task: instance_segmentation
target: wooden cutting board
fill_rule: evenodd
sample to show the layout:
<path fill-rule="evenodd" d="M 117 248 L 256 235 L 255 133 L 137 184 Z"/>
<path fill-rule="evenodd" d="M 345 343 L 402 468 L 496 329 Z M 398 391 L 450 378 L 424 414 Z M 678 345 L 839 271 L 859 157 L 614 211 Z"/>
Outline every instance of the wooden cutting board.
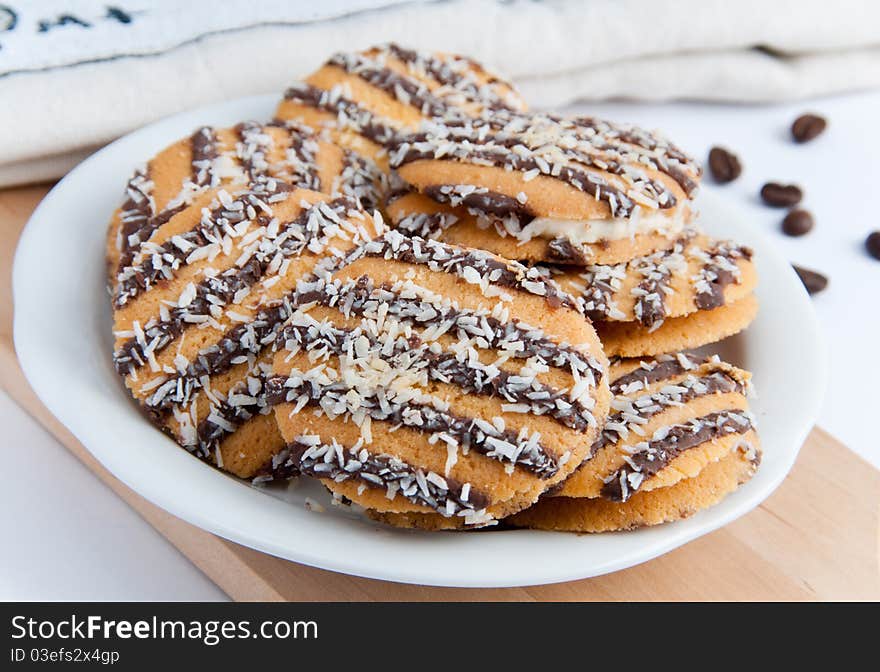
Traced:
<path fill-rule="evenodd" d="M 146 501 L 109 474 L 37 399 L 18 367 L 12 340 L 11 268 L 16 241 L 28 217 L 49 186 L 38 186 L 0 191 L 0 372 L 5 390 L 131 506 L 235 600 L 463 600 L 880 600 L 880 547 L 878 543 L 880 512 L 880 473 L 818 427 L 809 435 L 794 469 L 780 488 L 756 510 L 726 527 L 643 565 L 602 577 L 561 584 L 511 589 L 452 589 L 415 586 L 357 578 L 300 565 L 249 549 L 191 526 Z"/>

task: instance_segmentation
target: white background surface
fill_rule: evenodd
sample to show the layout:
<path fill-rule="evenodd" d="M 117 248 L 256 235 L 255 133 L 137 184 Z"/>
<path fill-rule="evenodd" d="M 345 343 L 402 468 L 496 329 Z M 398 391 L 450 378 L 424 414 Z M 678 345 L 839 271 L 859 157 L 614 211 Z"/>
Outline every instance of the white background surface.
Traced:
<path fill-rule="evenodd" d="M 814 301 L 826 333 L 832 363 L 830 385 L 819 424 L 875 465 L 880 467 L 880 446 L 868 431 L 868 421 L 861 409 L 876 405 L 880 361 L 874 354 L 880 333 L 880 312 L 871 290 L 880 288 L 880 263 L 866 256 L 862 242 L 869 231 L 880 228 L 880 218 L 868 202 L 880 184 L 880 136 L 873 130 L 880 107 L 880 92 L 780 106 L 732 106 L 684 104 L 638 106 L 627 104 L 582 105 L 577 110 L 662 129 L 685 149 L 703 160 L 711 144 L 723 144 L 738 153 L 745 167 L 741 179 L 723 188 L 735 193 L 754 216 L 754 225 L 772 233 L 777 231 L 784 212 L 762 206 L 756 193 L 765 180 L 794 181 L 806 191 L 805 206 L 815 214 L 817 225 L 813 233 L 799 240 L 773 234 L 791 261 L 823 271 L 832 278 L 829 288 Z M 0 499 L 0 534 L 9 539 L 0 574 L 0 599 L 224 599 L 222 592 L 73 458 L 70 454 L 4 395 L 0 397 L 0 416 L 9 467 Z M 807 110 L 822 113 L 831 121 L 828 131 L 813 143 L 798 146 L 789 140 L 788 127 L 797 115 Z"/>

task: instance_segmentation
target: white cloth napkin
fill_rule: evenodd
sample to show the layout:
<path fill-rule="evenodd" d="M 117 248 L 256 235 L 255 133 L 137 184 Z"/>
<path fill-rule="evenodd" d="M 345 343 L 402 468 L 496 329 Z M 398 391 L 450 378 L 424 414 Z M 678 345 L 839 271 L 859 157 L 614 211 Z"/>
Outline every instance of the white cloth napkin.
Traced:
<path fill-rule="evenodd" d="M 0 186 L 58 177 L 100 145 L 155 119 L 194 106 L 249 94 L 277 92 L 312 71 L 334 51 L 357 49 L 392 40 L 411 47 L 465 52 L 515 80 L 533 106 L 560 106 L 579 99 L 626 98 L 656 100 L 680 98 L 740 102 L 778 101 L 880 86 L 880 4 L 874 0 L 740 0 L 733 2 L 718 0 L 454 0 L 433 3 L 398 0 L 325 0 L 321 3 L 274 0 L 194 0 L 184 3 L 173 0 L 44 0 L 38 3 L 7 0 L 0 9 Z"/>

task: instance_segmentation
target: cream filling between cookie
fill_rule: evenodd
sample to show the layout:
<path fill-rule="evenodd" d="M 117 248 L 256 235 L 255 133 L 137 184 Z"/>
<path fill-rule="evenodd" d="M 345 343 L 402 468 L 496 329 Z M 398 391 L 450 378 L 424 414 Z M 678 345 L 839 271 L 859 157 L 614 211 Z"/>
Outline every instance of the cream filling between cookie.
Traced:
<path fill-rule="evenodd" d="M 576 245 L 594 244 L 601 241 L 620 240 L 633 237 L 639 234 L 659 233 L 669 238 L 677 237 L 690 219 L 690 212 L 680 210 L 669 216 L 654 211 L 646 215 L 641 208 L 636 208 L 632 216 L 628 218 L 617 218 L 601 220 L 573 220 L 548 217 L 536 217 L 514 235 L 523 243 L 536 238 L 555 239 L 562 238 Z"/>

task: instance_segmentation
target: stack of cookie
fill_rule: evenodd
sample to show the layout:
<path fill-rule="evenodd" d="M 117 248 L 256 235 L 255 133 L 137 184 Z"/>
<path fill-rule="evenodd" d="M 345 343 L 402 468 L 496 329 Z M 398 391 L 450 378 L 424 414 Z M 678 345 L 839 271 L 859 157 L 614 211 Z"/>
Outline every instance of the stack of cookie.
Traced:
<path fill-rule="evenodd" d="M 693 203 L 701 169 L 682 152 L 656 135 L 594 119 L 529 112 L 514 87 L 467 57 L 425 54 L 389 45 L 333 57 L 307 80 L 288 89 L 271 123 L 245 122 L 231 129 L 202 128 L 157 155 L 130 179 L 126 201 L 112 220 L 107 243 L 116 340 L 113 361 L 131 393 L 156 423 L 193 454 L 238 476 L 258 480 L 316 477 L 343 503 L 361 505 L 373 519 L 408 528 L 465 529 L 497 524 L 593 532 L 649 525 L 685 516 L 717 501 L 753 474 L 760 455 L 748 404 L 749 374 L 719 360 L 682 353 L 742 330 L 754 317 L 756 276 L 748 248 L 707 237 L 697 228 Z"/>

